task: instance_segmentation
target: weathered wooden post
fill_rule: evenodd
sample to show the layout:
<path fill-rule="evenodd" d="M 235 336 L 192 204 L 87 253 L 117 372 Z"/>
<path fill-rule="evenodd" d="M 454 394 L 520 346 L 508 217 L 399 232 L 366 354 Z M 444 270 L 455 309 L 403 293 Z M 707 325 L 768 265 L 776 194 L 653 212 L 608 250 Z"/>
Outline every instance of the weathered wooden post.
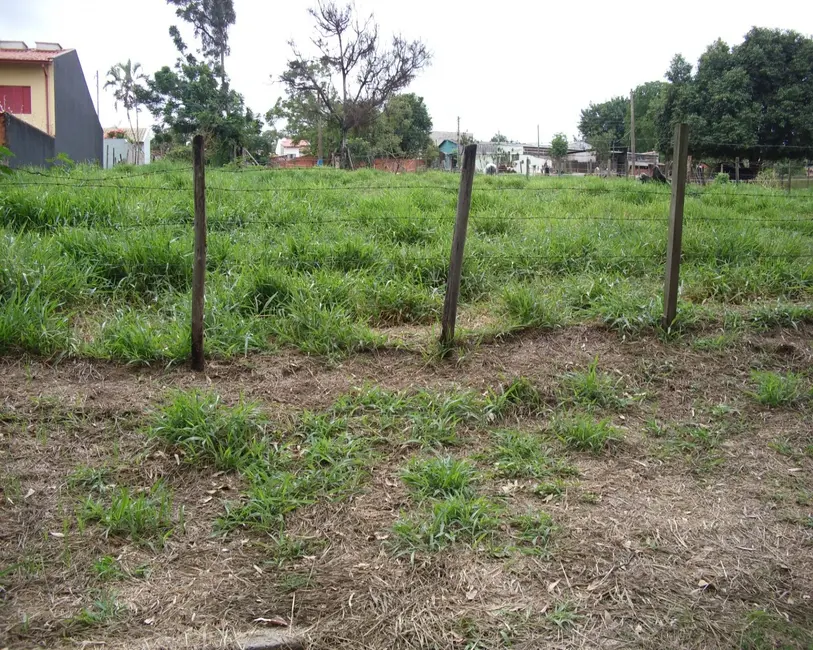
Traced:
<path fill-rule="evenodd" d="M 442 318 L 442 328 L 440 341 L 443 346 L 448 346 L 453 342 L 454 338 L 457 310 L 460 288 L 464 250 L 472 195 L 472 189 L 475 169 L 477 144 L 470 144 L 465 147 L 459 190 L 456 218 L 450 257 L 450 265 Z"/>
<path fill-rule="evenodd" d="M 673 325 L 677 313 L 677 306 L 679 283 L 679 275 L 682 241 L 683 217 L 687 176 L 688 134 L 688 124 L 682 123 L 676 127 L 675 135 L 671 201 L 669 221 L 664 298 L 664 310 L 663 325 L 666 330 Z"/>
<path fill-rule="evenodd" d="M 193 140 L 194 188 L 194 251 L 192 293 L 191 354 L 191 361 L 192 369 L 196 371 L 203 371 L 205 366 L 204 351 L 204 290 L 206 263 L 206 239 L 207 233 L 206 214 L 205 179 L 205 163 L 204 140 L 202 135 L 196 135 Z"/>

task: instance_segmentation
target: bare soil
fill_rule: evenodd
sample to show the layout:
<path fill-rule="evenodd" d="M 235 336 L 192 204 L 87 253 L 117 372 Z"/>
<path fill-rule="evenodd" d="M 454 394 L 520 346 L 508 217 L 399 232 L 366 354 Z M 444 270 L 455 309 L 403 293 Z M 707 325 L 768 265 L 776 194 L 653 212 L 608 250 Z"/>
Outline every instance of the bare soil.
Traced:
<path fill-rule="evenodd" d="M 700 351 L 687 340 L 666 343 L 646 338 L 625 342 L 601 328 L 586 326 L 523 336 L 468 349 L 457 358 L 440 362 L 403 349 L 362 355 L 332 364 L 290 352 L 211 364 L 200 376 L 184 368 L 136 368 L 96 362 L 5 357 L 0 367 L 0 648 L 60 647 L 149 648 L 234 647 L 236 635 L 264 624 L 287 624 L 315 648 L 813 648 L 813 405 L 767 408 L 750 397 L 753 369 L 809 374 L 813 365 L 813 328 L 748 335 L 721 350 Z M 387 544 L 400 513 L 415 507 L 398 474 L 413 451 L 395 448 L 372 467 L 362 490 L 349 499 L 301 509 L 287 518 L 287 534 L 312 543 L 313 554 L 279 563 L 269 557 L 273 538 L 256 532 L 214 533 L 214 521 L 245 486 L 239 476 L 192 468 L 146 439 L 143 425 L 171 389 L 203 388 L 234 402 L 242 397 L 259 402 L 271 418 L 285 423 L 305 409 L 324 410 L 340 396 L 368 382 L 389 389 L 489 389 L 515 376 L 528 377 L 544 395 L 555 396 L 564 372 L 585 368 L 598 355 L 601 369 L 617 375 L 637 403 L 608 417 L 624 431 L 624 441 L 603 454 L 562 452 L 580 472 L 561 497 L 544 499 L 532 493 L 532 481 L 487 480 L 483 492 L 507 500 L 515 510 L 547 511 L 558 526 L 548 554 L 496 556 L 461 545 L 434 554 L 396 555 Z M 185 511 L 185 527 L 155 549 L 107 537 L 92 525 L 80 531 L 74 514 L 83 495 L 68 485 L 68 475 L 82 466 L 114 468 L 116 483 L 142 488 L 164 478 Z M 722 442 L 713 449 L 682 447 L 648 434 L 654 423 L 720 428 Z M 76 620 L 105 591 L 114 593 L 123 610 L 113 619 L 86 626 Z M 129 576 L 103 584 L 91 567 L 102 556 L 114 556 Z M 489 432 L 472 429 L 452 452 L 463 457 L 488 446 Z M 518 418 L 506 424 L 530 431 L 545 427 L 545 414 Z M 767 627 L 753 615 L 764 610 Z"/>

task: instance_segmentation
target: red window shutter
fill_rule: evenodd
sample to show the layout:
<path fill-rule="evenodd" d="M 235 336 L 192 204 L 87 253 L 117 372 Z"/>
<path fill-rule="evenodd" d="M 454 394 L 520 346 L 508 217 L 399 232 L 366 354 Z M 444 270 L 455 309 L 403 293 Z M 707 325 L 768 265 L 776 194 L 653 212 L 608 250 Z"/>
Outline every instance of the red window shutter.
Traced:
<path fill-rule="evenodd" d="M 12 114 L 32 114 L 31 97 L 31 86 L 0 86 L 0 108 Z"/>

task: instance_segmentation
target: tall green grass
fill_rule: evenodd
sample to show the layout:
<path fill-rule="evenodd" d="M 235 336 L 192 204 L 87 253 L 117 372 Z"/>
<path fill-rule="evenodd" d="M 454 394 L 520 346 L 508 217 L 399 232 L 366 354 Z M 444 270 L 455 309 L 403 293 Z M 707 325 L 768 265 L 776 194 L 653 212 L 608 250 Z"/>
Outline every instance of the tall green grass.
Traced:
<path fill-rule="evenodd" d="M 379 347 L 384 341 L 374 329 L 437 323 L 443 299 L 456 203 L 456 177 L 440 173 L 395 175 L 367 170 L 351 173 L 334 170 L 248 170 L 240 172 L 208 170 L 207 352 L 221 357 L 291 345 L 311 354 L 333 356 Z M 2 346 L 46 354 L 76 348 L 81 354 L 141 363 L 172 363 L 187 357 L 193 244 L 191 170 L 163 163 L 146 168 L 103 171 L 85 167 L 10 176 L 0 184 L 0 328 Z M 489 314 L 503 329 L 556 327 L 596 320 L 628 337 L 659 328 L 669 189 L 591 178 L 476 178 L 461 290 L 462 308 Z M 689 189 L 684 234 L 680 320 L 671 329 L 681 331 L 698 321 L 700 303 L 708 313 L 751 302 L 756 324 L 798 322 L 794 314 L 809 308 L 813 285 L 813 192 L 791 193 L 731 185 Z M 785 318 L 765 313 L 763 305 L 773 303 L 797 310 Z"/>

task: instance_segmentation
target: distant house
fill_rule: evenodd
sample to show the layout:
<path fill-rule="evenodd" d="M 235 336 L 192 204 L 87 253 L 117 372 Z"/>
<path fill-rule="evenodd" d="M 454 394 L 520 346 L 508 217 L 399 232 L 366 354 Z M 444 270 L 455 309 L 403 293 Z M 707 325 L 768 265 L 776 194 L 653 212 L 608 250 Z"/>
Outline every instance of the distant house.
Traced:
<path fill-rule="evenodd" d="M 117 164 L 126 163 L 136 165 L 144 165 L 151 163 L 151 143 L 153 132 L 150 127 L 141 127 L 136 130 L 128 127 L 110 127 L 104 129 L 103 166 L 106 170 Z"/>
<path fill-rule="evenodd" d="M 276 153 L 277 157 L 292 159 L 297 158 L 304 155 L 304 151 L 310 146 L 308 141 L 301 140 L 295 143 L 292 139 L 286 138 L 282 138 L 277 142 Z"/>
<path fill-rule="evenodd" d="M 58 43 L 37 42 L 35 48 L 29 48 L 23 41 L 0 41 L 0 113 L 3 117 L 3 143 L 15 154 L 9 163 L 13 166 L 46 165 L 48 159 L 63 153 L 77 163 L 100 163 L 102 158 L 102 130 L 76 51 L 62 48 Z"/>

